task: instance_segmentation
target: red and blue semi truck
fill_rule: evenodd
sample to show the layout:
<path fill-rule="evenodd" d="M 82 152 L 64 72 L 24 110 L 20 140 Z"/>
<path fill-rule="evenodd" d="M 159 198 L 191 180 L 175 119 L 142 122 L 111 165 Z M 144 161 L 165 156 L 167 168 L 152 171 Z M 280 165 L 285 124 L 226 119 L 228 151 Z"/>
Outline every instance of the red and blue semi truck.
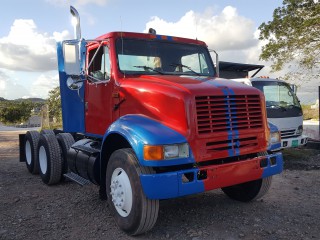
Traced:
<path fill-rule="evenodd" d="M 39 173 L 44 183 L 49 185 L 56 184 L 67 178 L 81 184 L 91 182 L 99 186 L 100 197 L 108 199 L 110 209 L 118 226 L 130 235 L 137 235 L 149 230 L 156 224 L 159 208 L 159 200 L 180 197 L 221 188 L 226 195 L 235 200 L 248 201 L 262 197 L 269 189 L 273 175 L 280 173 L 283 167 L 282 153 L 267 153 L 267 148 L 270 138 L 263 93 L 252 87 L 218 78 L 206 44 L 202 41 L 177 37 L 157 35 L 153 29 L 148 33 L 112 32 L 92 40 L 85 40 L 81 38 L 78 12 L 71 6 L 71 12 L 78 21 L 75 32 L 75 39 L 57 43 L 58 62 L 63 122 L 63 131 L 44 130 L 40 132 L 30 131 L 20 137 L 20 161 L 25 161 L 29 171 L 34 174 Z"/>

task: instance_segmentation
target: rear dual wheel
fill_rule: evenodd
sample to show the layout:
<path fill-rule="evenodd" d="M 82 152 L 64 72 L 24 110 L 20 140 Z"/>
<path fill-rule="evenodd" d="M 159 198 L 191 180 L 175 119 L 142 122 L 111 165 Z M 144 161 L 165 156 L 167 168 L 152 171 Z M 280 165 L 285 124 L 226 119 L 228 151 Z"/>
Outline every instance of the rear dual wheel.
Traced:
<path fill-rule="evenodd" d="M 140 174 L 148 174 L 153 173 L 152 168 L 141 166 L 138 161 L 132 149 L 121 149 L 116 151 L 111 155 L 106 172 L 106 188 L 110 210 L 118 226 L 124 231 L 131 235 L 136 235 L 141 234 L 151 229 L 155 224 L 158 216 L 159 206 L 159 200 L 155 200 L 147 199 L 143 191 L 139 178 Z"/>
<path fill-rule="evenodd" d="M 62 175 L 63 166 L 63 162 L 60 151 L 60 147 L 55 135 L 49 134 L 41 134 L 39 141 L 38 147 L 38 151 L 40 171 L 40 175 L 43 182 L 48 185 L 52 185 L 60 182 Z"/>
<path fill-rule="evenodd" d="M 60 133 L 56 135 L 60 148 L 62 160 L 62 174 L 64 174 L 68 172 L 68 170 L 67 155 L 68 151 L 75 142 L 74 138 L 73 137 L 70 133 Z"/>
<path fill-rule="evenodd" d="M 25 150 L 26 165 L 29 172 L 33 174 L 37 174 L 39 173 L 39 169 L 38 152 L 37 150 L 39 141 L 40 135 L 38 131 L 28 131 L 25 136 L 25 146 L 24 144 Z"/>

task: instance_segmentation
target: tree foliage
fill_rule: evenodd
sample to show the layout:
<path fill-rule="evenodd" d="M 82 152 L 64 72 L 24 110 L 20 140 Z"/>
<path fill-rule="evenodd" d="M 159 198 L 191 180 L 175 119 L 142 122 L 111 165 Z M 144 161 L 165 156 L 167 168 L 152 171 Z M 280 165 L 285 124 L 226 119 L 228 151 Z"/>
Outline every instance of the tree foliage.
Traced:
<path fill-rule="evenodd" d="M 274 71 L 278 71 L 282 69 L 284 65 L 290 62 L 297 62 L 299 69 L 308 70 L 315 72 L 319 75 L 320 61 L 320 3 L 316 0 L 283 0 L 283 6 L 274 10 L 273 16 L 273 20 L 266 23 L 262 23 L 259 28 L 260 30 L 260 40 L 267 40 L 268 43 L 262 48 L 260 59 L 265 60 L 271 60 L 273 63 L 272 68 Z"/>
<path fill-rule="evenodd" d="M 56 122 L 61 123 L 62 121 L 62 115 L 61 104 L 60 89 L 61 88 L 57 87 L 55 88 L 49 92 L 49 96 L 47 101 L 49 112 L 49 118 L 51 119 L 55 118 L 56 120 Z"/>
<path fill-rule="evenodd" d="M 30 101 L 6 101 L 5 104 L 2 104 L 2 108 L 0 110 L 0 121 L 6 124 L 12 124 L 26 122 L 29 118 L 31 115 L 31 110 L 36 106 Z"/>

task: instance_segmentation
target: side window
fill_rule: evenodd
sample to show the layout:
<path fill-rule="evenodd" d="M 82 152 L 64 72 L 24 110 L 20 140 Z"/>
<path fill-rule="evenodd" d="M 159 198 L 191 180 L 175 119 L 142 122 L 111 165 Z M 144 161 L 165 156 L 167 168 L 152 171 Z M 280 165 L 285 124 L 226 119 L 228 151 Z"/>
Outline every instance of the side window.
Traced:
<path fill-rule="evenodd" d="M 189 67 L 194 71 L 198 73 L 202 73 L 207 74 L 208 72 L 208 68 L 207 63 L 203 54 L 199 54 L 197 53 L 195 54 L 187 55 L 182 57 L 181 59 L 181 63 Z M 183 71 L 190 71 L 187 69 L 183 69 Z"/>
<path fill-rule="evenodd" d="M 110 61 L 109 48 L 106 46 L 104 46 L 104 52 L 102 58 L 101 69 L 104 71 L 102 71 L 104 75 L 104 79 L 106 80 L 110 79 L 111 70 L 110 69 L 111 65 Z"/>
<path fill-rule="evenodd" d="M 92 61 L 91 65 L 89 67 L 88 73 L 90 77 L 91 77 L 95 80 L 106 80 L 110 79 L 110 65 L 109 50 L 108 46 L 104 46 L 99 49 L 100 50 L 94 49 L 89 52 L 89 63 Z"/>

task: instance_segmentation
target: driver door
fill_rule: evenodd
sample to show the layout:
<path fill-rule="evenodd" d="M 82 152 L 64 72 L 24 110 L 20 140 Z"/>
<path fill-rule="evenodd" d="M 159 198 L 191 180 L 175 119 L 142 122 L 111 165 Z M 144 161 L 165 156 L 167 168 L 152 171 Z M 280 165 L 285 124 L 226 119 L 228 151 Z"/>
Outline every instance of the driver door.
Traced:
<path fill-rule="evenodd" d="M 114 82 L 111 77 L 109 47 L 108 43 L 103 43 L 105 44 L 99 47 L 99 44 L 95 44 L 88 49 L 87 64 L 89 65 L 85 91 L 85 123 L 86 133 L 92 134 L 99 135 L 103 136 L 106 130 L 112 122 L 113 116 L 112 117 L 113 111 L 112 112 L 113 101 L 112 94 L 114 86 Z"/>

